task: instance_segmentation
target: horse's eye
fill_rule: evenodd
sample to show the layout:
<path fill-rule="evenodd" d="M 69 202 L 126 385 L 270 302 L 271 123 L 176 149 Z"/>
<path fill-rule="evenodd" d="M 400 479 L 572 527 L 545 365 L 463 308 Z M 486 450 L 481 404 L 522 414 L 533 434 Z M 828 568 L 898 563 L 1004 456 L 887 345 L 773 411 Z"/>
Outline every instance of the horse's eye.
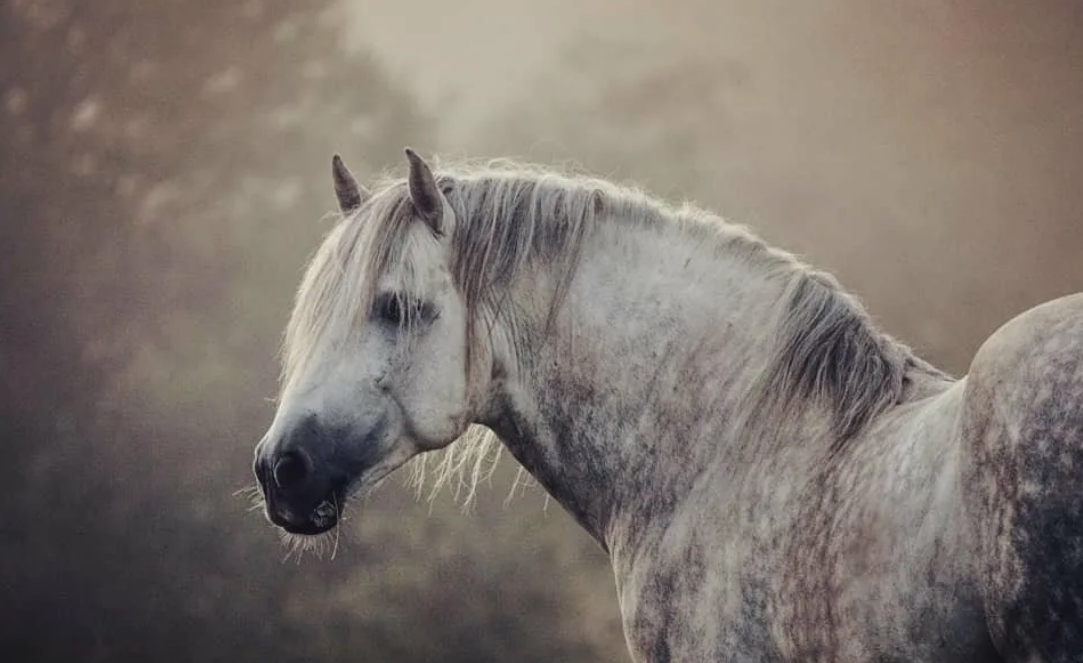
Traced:
<path fill-rule="evenodd" d="M 387 293 L 379 296 L 375 303 L 373 312 L 375 317 L 380 321 L 393 325 L 400 325 L 404 322 L 403 313 L 403 307 L 399 296 L 391 293 Z"/>
<path fill-rule="evenodd" d="M 430 322 L 437 317 L 436 309 L 433 304 L 403 297 L 393 293 L 385 293 L 377 298 L 373 309 L 374 316 L 380 321 L 390 325 L 401 326 L 407 321 L 416 322 L 422 321 Z"/>

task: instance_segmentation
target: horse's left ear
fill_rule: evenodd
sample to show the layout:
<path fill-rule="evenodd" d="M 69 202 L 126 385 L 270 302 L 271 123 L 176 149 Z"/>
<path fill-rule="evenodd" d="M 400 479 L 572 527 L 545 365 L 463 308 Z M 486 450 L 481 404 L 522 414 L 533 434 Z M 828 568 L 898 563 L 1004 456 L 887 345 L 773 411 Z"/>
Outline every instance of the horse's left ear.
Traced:
<path fill-rule="evenodd" d="M 431 170 L 427 163 L 410 147 L 405 147 L 405 153 L 409 162 L 409 169 L 408 182 L 410 198 L 417 212 L 437 235 L 443 234 L 443 214 L 444 210 L 443 199 Z"/>
<path fill-rule="evenodd" d="M 358 183 L 339 155 L 335 154 L 332 159 L 332 173 L 335 192 L 342 214 L 348 214 L 359 208 L 370 196 L 369 191 Z"/>

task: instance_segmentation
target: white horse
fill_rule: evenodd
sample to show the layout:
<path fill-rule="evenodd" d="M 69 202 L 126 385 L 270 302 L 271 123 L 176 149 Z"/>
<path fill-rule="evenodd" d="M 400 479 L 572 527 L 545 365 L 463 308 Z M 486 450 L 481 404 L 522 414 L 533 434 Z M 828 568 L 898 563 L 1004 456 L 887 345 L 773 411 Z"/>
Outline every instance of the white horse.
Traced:
<path fill-rule="evenodd" d="M 476 424 L 486 427 L 606 551 L 612 559 L 627 642 L 634 661 L 1014 662 L 1083 660 L 1083 296 L 1065 298 L 1024 313 L 985 342 L 965 379 L 949 378 L 873 325 L 863 308 L 833 280 L 735 226 L 693 207 L 676 208 L 606 182 L 509 165 L 447 171 L 438 177 L 409 149 L 409 176 L 368 192 L 335 157 L 332 174 L 343 218 L 326 238 L 307 271 L 288 327 L 281 395 L 272 425 L 256 450 L 255 468 L 270 519 L 288 532 L 313 536 L 334 529 L 346 498 L 365 491 L 417 454 L 452 445 Z M 487 449 L 484 437 L 467 437 L 448 449 L 444 469 L 468 473 Z"/>

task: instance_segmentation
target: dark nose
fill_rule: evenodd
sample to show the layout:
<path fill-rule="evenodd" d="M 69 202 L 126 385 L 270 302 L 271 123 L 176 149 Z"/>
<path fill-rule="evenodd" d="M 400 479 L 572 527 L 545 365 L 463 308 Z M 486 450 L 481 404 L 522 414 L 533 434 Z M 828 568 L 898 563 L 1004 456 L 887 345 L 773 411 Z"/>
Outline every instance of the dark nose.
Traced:
<path fill-rule="evenodd" d="M 282 453 L 274 462 L 272 473 L 276 486 L 285 491 L 294 491 L 304 487 L 309 481 L 312 475 L 312 463 L 305 454 L 299 450 L 290 450 Z"/>

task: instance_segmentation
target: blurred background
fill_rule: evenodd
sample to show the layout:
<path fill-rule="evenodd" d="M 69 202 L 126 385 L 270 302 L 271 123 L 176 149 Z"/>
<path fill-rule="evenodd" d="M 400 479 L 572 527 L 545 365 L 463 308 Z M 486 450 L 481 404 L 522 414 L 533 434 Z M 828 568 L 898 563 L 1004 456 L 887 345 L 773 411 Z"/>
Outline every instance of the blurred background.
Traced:
<path fill-rule="evenodd" d="M 575 661 L 627 661 L 605 556 L 535 487 L 507 501 L 514 461 L 507 459 L 470 514 L 444 494 L 428 505 L 395 482 L 347 521 L 336 559 L 287 560 L 274 531 L 233 492 L 248 485 L 252 447 L 271 418 L 280 336 L 304 263 L 331 222 L 330 154 L 339 150 L 362 180 L 401 164 L 403 145 L 447 156 L 508 156 L 582 168 L 675 199 L 692 199 L 835 272 L 886 328 L 947 370 L 962 375 L 975 348 L 1003 321 L 1033 305 L 1083 288 L 1083 9 L 1077 0 L 898 1 L 669 0 L 457 0 L 237 0 L 0 0 L 0 583 L 0 661 L 28 661 Z"/>

